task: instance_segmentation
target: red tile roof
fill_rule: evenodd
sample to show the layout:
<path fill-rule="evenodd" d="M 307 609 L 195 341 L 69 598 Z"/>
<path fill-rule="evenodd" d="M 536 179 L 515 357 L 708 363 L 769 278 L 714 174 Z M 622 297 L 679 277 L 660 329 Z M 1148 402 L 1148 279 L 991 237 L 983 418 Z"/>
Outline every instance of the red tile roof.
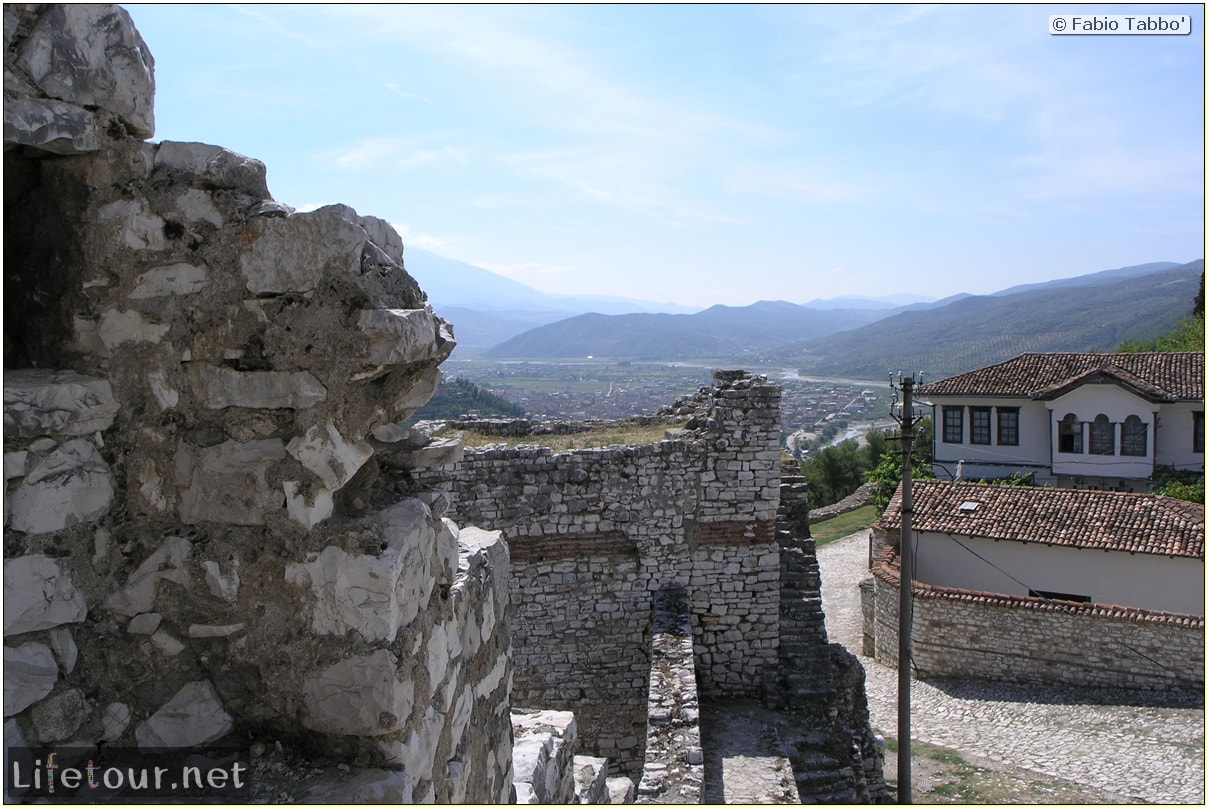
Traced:
<path fill-rule="evenodd" d="M 1007 361 L 951 377 L 919 387 L 916 393 L 921 396 L 968 395 L 1049 398 L 1094 378 L 1100 374 L 1153 400 L 1204 400 L 1204 354 L 1195 352 L 1129 354 L 1026 353 Z"/>
<path fill-rule="evenodd" d="M 941 533 L 1005 540 L 1204 559 L 1205 506 L 1159 495 L 1100 491 L 1009 486 L 929 480 L 913 481 L 913 529 L 918 532 Z M 878 525 L 887 530 L 896 531 L 901 529 L 901 486 Z"/>

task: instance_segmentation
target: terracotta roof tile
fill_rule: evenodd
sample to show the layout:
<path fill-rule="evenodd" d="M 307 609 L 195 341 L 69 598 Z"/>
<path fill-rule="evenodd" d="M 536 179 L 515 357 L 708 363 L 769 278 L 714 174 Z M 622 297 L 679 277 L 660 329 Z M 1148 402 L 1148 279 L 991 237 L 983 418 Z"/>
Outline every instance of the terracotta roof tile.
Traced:
<path fill-rule="evenodd" d="M 922 397 L 949 395 L 973 395 L 1041 398 L 1075 384 L 1099 372 L 1153 398 L 1192 401 L 1204 399 L 1204 354 L 1195 352 L 1129 354 L 1026 353 L 1007 361 L 951 377 L 919 387 L 916 392 Z"/>
<path fill-rule="evenodd" d="M 1159 495 L 1100 491 L 1008 486 L 928 480 L 913 481 L 913 528 L 917 531 L 985 537 L 995 539 L 1204 559 L 1205 506 Z M 901 529 L 901 486 L 879 524 L 888 531 Z"/>

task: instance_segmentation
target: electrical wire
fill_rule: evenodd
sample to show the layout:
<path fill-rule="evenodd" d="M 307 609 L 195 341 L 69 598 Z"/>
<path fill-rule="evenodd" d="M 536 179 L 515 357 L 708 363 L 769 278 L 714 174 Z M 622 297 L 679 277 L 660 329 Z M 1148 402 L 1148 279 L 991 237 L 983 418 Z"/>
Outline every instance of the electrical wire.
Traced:
<path fill-rule="evenodd" d="M 952 534 L 945 534 L 948 539 L 1004 576 L 1022 587 L 1031 594 L 1038 591 L 1016 577 L 963 543 Z M 1104 632 L 1104 638 L 1108 641 L 1124 648 L 1149 661 L 1156 666 L 1173 675 L 1181 683 L 1189 683 L 1183 674 L 1167 666 L 1151 657 L 1140 650 Z M 1032 596 L 1046 603 L 1057 604 L 1065 603 L 1060 600 L 1042 596 Z M 913 562 L 918 556 L 918 541 L 912 553 Z M 1194 682 L 1188 687 L 1197 687 Z M 912 656 L 912 666 L 915 662 Z"/>

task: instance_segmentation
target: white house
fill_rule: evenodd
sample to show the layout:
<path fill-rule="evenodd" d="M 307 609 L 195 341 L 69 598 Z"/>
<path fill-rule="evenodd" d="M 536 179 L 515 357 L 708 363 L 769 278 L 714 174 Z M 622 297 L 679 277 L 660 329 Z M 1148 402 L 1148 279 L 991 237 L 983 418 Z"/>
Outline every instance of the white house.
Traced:
<path fill-rule="evenodd" d="M 1204 354 L 1193 352 L 1125 354 L 1024 354 L 1005 362 L 961 374 L 916 389 L 921 400 L 933 407 L 935 430 L 933 458 L 937 478 L 977 480 L 1008 477 L 1014 473 L 1034 473 L 1034 482 L 1068 488 L 1092 488 L 1143 492 L 1158 465 L 1204 473 Z"/>
<path fill-rule="evenodd" d="M 1204 616 L 1204 505 L 1153 494 L 1011 486 L 920 479 L 913 484 L 913 532 L 915 548 L 913 579 L 929 586 L 1004 595 L 1121 606 Z M 877 526 L 890 539 L 901 529 L 901 488 Z"/>
<path fill-rule="evenodd" d="M 913 487 L 912 667 L 918 677 L 953 677 L 1135 688 L 1204 690 L 1205 636 L 1204 505 L 1151 494 L 920 480 Z M 872 532 L 874 550 L 873 577 L 861 586 L 865 652 L 890 666 L 897 664 L 901 569 L 898 547 L 902 516 L 901 488 Z"/>

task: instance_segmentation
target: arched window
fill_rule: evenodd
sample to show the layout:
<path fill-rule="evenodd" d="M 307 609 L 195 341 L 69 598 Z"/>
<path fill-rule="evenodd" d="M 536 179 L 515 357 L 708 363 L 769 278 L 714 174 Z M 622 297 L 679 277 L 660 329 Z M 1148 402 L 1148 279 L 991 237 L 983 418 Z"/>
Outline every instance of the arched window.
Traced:
<path fill-rule="evenodd" d="M 1059 424 L 1059 434 L 1058 451 L 1064 453 L 1083 453 L 1083 425 L 1075 414 L 1067 413 Z"/>
<path fill-rule="evenodd" d="M 1115 428 L 1106 415 L 1100 413 L 1091 424 L 1090 433 L 1089 450 L 1091 454 L 1102 455 L 1115 455 Z"/>
<path fill-rule="evenodd" d="M 1148 425 L 1135 415 L 1129 415 L 1121 426 L 1121 455 L 1128 456 L 1145 457 L 1147 453 L 1148 437 Z"/>

